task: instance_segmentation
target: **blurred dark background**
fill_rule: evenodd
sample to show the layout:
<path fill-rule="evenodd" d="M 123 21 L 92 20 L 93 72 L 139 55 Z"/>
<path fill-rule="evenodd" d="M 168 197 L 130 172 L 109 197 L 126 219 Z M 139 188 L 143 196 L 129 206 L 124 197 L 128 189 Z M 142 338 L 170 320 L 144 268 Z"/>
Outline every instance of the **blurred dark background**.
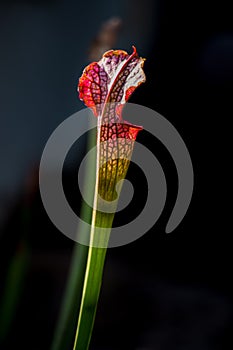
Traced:
<path fill-rule="evenodd" d="M 152 108 L 168 119 L 180 133 L 189 150 L 194 167 L 195 183 L 193 198 L 189 209 L 181 224 L 169 235 L 165 235 L 165 227 L 175 202 L 177 190 L 177 176 L 172 159 L 159 141 L 142 131 L 137 139 L 153 151 L 163 167 L 168 183 L 168 196 L 165 209 L 155 226 L 143 237 L 132 244 L 108 250 L 103 284 L 92 341 L 90 349 L 175 350 L 200 350 L 230 349 L 233 345 L 232 336 L 233 317 L 232 272 L 232 250 L 229 220 L 230 187 L 230 153 L 232 105 L 233 61 L 233 33 L 232 12 L 227 2 L 153 0 L 80 2 L 76 0 L 18 1 L 1 1 L 0 10 L 0 132 L 1 167 L 0 186 L 0 283 L 1 331 L 4 336 L 0 345 L 0 349 L 20 348 L 37 350 L 50 348 L 68 273 L 74 243 L 57 231 L 47 216 L 40 199 L 38 184 L 38 167 L 43 148 L 52 131 L 66 118 L 83 107 L 76 93 L 77 81 L 83 69 L 93 57 L 109 47 L 130 50 L 134 44 L 140 55 L 147 58 L 145 65 L 147 82 L 135 92 L 130 101 Z M 77 164 L 84 154 L 85 140 L 78 144 L 77 163 L 67 171 L 67 196 L 79 206 L 81 197 L 75 193 Z M 146 186 L 140 172 L 132 165 L 128 175 L 138 192 L 134 205 L 121 215 L 133 215 L 135 207 L 140 206 Z M 8 293 L 16 293 L 18 299 L 11 318 L 4 314 L 5 284 L 10 286 Z M 16 291 L 10 283 L 9 270 L 13 280 L 17 281 L 19 269 L 24 276 Z M 108 37 L 107 43 L 103 38 L 104 34 Z"/>

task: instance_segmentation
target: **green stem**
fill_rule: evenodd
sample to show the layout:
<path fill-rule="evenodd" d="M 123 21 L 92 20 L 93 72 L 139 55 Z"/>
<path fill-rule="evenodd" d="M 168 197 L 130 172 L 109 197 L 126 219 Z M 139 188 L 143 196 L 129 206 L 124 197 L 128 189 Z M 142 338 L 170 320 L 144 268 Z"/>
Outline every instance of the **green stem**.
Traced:
<path fill-rule="evenodd" d="M 83 291 L 81 305 L 80 309 L 77 329 L 76 333 L 74 346 L 73 350 L 87 350 L 89 346 L 94 323 L 97 306 L 98 301 L 101 287 L 104 264 L 107 248 L 98 248 L 91 246 L 89 248 L 86 271 L 85 275 Z M 95 216 L 95 223 L 99 226 L 95 226 L 91 233 L 91 241 L 96 237 L 96 233 L 101 236 L 101 228 L 109 228 L 109 233 L 107 236 L 106 240 L 108 239 L 110 234 L 110 230 L 114 216 L 114 214 L 108 214 L 97 211 Z M 98 229 L 98 233 L 96 232 Z"/>

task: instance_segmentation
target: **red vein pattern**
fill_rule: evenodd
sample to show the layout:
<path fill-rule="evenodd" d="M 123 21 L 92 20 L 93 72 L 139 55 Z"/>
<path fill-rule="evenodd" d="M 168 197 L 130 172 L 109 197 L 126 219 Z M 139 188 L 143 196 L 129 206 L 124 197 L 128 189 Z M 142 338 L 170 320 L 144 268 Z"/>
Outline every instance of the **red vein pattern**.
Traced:
<path fill-rule="evenodd" d="M 85 68 L 79 82 L 78 88 L 79 94 L 79 98 L 84 101 L 85 105 L 91 108 L 94 114 L 99 120 L 101 125 L 100 134 L 100 153 L 101 163 L 106 165 L 100 168 L 100 182 L 104 182 L 102 195 L 110 200 L 112 199 L 111 191 L 109 191 L 110 197 L 106 195 L 108 189 L 115 185 L 120 179 L 125 178 L 133 148 L 134 141 L 142 127 L 131 124 L 123 120 L 122 115 L 122 110 L 125 104 L 133 92 L 141 83 L 145 82 L 145 75 L 143 70 L 144 60 L 138 56 L 135 46 L 131 55 L 122 50 L 111 50 L 105 53 L 99 62 L 94 62 Z"/>

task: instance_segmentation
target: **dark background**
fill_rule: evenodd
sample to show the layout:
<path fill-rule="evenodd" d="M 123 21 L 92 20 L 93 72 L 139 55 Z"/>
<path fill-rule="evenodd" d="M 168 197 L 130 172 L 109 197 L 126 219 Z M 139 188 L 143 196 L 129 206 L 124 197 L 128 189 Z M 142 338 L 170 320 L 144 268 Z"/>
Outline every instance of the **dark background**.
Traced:
<path fill-rule="evenodd" d="M 188 147 L 194 167 L 195 185 L 191 205 L 181 224 L 169 235 L 165 235 L 165 228 L 176 198 L 177 182 L 175 167 L 170 156 L 162 144 L 145 132 L 140 133 L 138 139 L 153 151 L 163 167 L 168 184 L 168 196 L 165 209 L 157 223 L 145 236 L 129 245 L 108 250 L 104 278 L 92 342 L 91 349 L 168 349 L 203 350 L 232 348 L 232 289 L 231 285 L 232 257 L 231 235 L 229 222 L 230 192 L 230 153 L 232 105 L 233 61 L 233 37 L 232 14 L 226 2 L 174 1 L 163 0 L 151 1 L 84 2 L 74 1 L 28 1 L 4 1 L 0 6 L 0 119 L 1 170 L 0 185 L 0 291 L 3 298 L 9 265 L 16 254 L 28 249 L 28 259 L 24 282 L 9 330 L 0 348 L 49 349 L 61 302 L 74 243 L 57 231 L 49 220 L 40 200 L 38 185 L 38 168 L 40 156 L 47 139 L 58 124 L 70 115 L 83 107 L 77 97 L 76 85 L 83 68 L 88 64 L 88 52 L 103 22 L 116 15 L 123 22 L 114 47 L 130 51 L 132 43 L 136 46 L 140 55 L 147 58 L 145 65 L 147 82 L 135 92 L 130 101 L 152 108 L 168 119 L 179 132 Z M 134 204 L 126 214 L 131 216 L 141 203 L 146 186 L 140 171 L 131 165 L 128 176 L 134 183 L 138 193 Z M 80 197 L 74 193 L 75 173 L 69 171 L 67 175 L 67 195 L 79 207 Z M 84 153 L 84 143 L 78 145 L 77 162 Z M 122 219 L 117 215 L 116 222 Z"/>

